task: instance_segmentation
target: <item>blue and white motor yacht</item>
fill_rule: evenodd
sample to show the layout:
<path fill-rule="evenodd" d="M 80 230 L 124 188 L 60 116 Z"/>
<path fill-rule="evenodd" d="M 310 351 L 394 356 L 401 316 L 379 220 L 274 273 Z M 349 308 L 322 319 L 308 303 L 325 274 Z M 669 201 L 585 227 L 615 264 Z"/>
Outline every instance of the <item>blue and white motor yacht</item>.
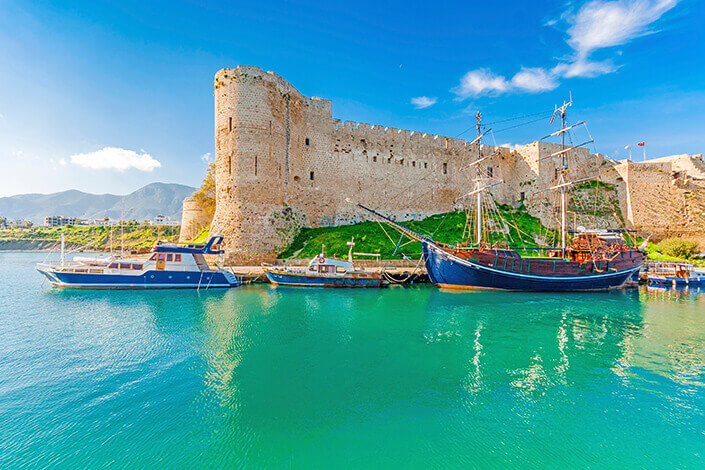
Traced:
<path fill-rule="evenodd" d="M 220 266 L 212 267 L 208 264 L 205 255 L 222 255 L 223 251 L 220 246 L 223 240 L 223 235 L 217 233 L 204 244 L 187 244 L 157 243 L 152 249 L 148 257 L 121 258 L 104 265 L 91 265 L 81 261 L 68 263 L 64 261 L 63 240 L 61 261 L 57 264 L 42 263 L 37 266 L 38 271 L 44 275 L 53 286 L 69 288 L 110 289 L 186 288 L 215 288 L 236 287 L 242 284 L 236 275 Z"/>

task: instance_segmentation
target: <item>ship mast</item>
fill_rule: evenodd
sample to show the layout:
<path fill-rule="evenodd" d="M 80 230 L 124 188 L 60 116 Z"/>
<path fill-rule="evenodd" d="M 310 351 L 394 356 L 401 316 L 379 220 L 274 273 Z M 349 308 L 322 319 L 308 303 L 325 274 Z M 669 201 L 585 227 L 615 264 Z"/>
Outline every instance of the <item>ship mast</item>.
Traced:
<path fill-rule="evenodd" d="M 479 245 L 482 240 L 482 211 L 481 200 L 482 192 L 481 187 L 482 183 L 481 178 L 481 169 L 478 163 L 476 170 L 476 184 L 477 198 L 476 202 L 477 206 L 476 222 L 477 226 L 477 244 Z M 478 111 L 476 116 L 477 122 L 478 144 L 478 157 L 477 155 L 478 162 L 481 158 L 481 139 L 482 135 L 481 130 L 481 124 L 482 114 Z"/>
<path fill-rule="evenodd" d="M 561 242 L 562 256 L 565 257 L 566 241 L 566 187 L 561 187 Z M 566 183 L 566 172 L 567 168 L 566 157 L 566 153 L 563 153 L 561 157 L 561 184 Z M 565 111 L 566 107 L 565 104 L 561 111 L 561 128 L 566 128 L 566 115 Z M 561 150 L 565 150 L 565 131 L 561 135 Z"/>
<path fill-rule="evenodd" d="M 565 257 L 566 245 L 566 215 L 567 211 L 566 202 L 566 191 L 569 184 L 567 178 L 568 168 L 566 155 L 567 153 L 565 138 L 566 133 L 570 128 L 566 126 L 566 109 L 572 105 L 572 99 L 568 102 L 564 101 L 563 105 L 554 112 L 554 117 L 557 112 L 561 119 L 561 130 L 559 131 L 561 136 L 561 164 L 559 169 L 560 177 L 558 186 L 561 192 L 560 211 L 561 209 L 561 246 L 562 256 Z"/>
<path fill-rule="evenodd" d="M 571 181 L 568 177 L 568 172 L 572 170 L 568 169 L 567 154 L 571 151 L 593 142 L 592 138 L 586 142 L 578 145 L 574 145 L 566 146 L 566 132 L 580 126 L 586 126 L 585 120 L 576 124 L 567 126 L 566 111 L 568 107 L 572 106 L 572 95 L 568 102 L 564 102 L 561 107 L 556 107 L 550 122 L 552 125 L 556 115 L 560 116 L 561 122 L 561 128 L 557 131 L 550 134 L 542 138 L 541 141 L 561 134 L 561 150 L 540 158 L 540 160 L 561 156 L 561 163 L 556 169 L 560 176 L 558 184 L 548 188 L 545 190 L 555 190 L 560 189 L 561 199 L 560 203 L 561 219 L 561 246 L 562 256 L 565 257 L 567 228 L 566 224 L 567 206 L 567 190 L 570 186 L 584 182 L 593 180 L 599 177 L 599 175 Z"/>

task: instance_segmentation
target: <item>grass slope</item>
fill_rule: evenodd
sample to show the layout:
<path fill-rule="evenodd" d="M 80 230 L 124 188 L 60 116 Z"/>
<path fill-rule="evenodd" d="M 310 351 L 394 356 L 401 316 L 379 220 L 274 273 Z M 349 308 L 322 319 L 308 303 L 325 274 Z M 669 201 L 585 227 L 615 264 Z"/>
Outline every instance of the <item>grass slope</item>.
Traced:
<path fill-rule="evenodd" d="M 335 227 L 303 228 L 295 238 L 289 247 L 280 254 L 279 258 L 310 258 L 321 252 L 321 245 L 325 245 L 326 255 L 336 254 L 340 256 L 347 254 L 348 248 L 346 244 L 354 236 L 356 245 L 353 251 L 371 253 L 380 253 L 383 259 L 401 259 L 405 256 L 418 259 L 421 253 L 421 245 L 417 242 L 410 242 L 406 238 L 402 240 L 399 249 L 395 250 L 400 234 L 385 224 L 384 229 L 376 222 L 364 222 L 355 224 Z M 520 245 L 535 246 L 537 235 L 553 237 L 556 233 L 543 227 L 538 219 L 528 214 L 524 207 L 514 208 L 507 206 L 499 206 L 499 212 L 508 221 L 510 230 L 508 234 L 496 232 L 491 234 L 493 241 L 504 240 L 515 246 Z M 434 215 L 419 221 L 403 222 L 406 226 L 420 233 L 432 236 L 434 240 L 446 243 L 461 242 L 466 221 L 465 212 L 449 212 L 442 214 Z M 521 230 L 523 236 L 519 236 L 514 224 Z"/>

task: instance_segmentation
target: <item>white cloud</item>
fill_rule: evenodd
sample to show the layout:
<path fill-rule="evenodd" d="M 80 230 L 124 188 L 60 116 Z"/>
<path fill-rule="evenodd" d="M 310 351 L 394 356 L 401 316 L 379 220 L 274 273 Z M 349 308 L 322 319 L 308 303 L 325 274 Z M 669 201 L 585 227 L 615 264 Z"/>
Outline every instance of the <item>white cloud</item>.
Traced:
<path fill-rule="evenodd" d="M 59 160 L 59 164 L 62 166 L 66 166 L 67 164 L 67 160 L 64 158 L 60 158 Z"/>
<path fill-rule="evenodd" d="M 568 31 L 568 43 L 576 52 L 578 58 L 584 58 L 595 50 L 625 44 L 635 38 L 651 32 L 650 25 L 657 20 L 665 13 L 677 5 L 680 0 L 592 0 L 581 7 L 576 14 L 568 17 L 568 21 L 571 25 Z"/>
<path fill-rule="evenodd" d="M 559 85 L 554 75 L 550 72 L 541 68 L 523 68 L 511 79 L 511 86 L 516 89 L 531 93 L 535 93 L 552 90 L 558 87 Z"/>
<path fill-rule="evenodd" d="M 550 71 L 540 68 L 523 68 L 508 81 L 504 76 L 496 75 L 487 69 L 480 69 L 471 71 L 465 74 L 461 80 L 460 84 L 452 90 L 457 96 L 460 101 L 472 96 L 477 96 L 485 94 L 495 94 L 513 91 L 535 93 L 552 90 L 558 87 L 558 83 L 554 74 Z"/>
<path fill-rule="evenodd" d="M 120 148 L 110 147 L 106 147 L 102 149 L 94 152 L 74 155 L 70 157 L 71 163 L 78 166 L 91 169 L 110 169 L 122 171 L 133 168 L 143 171 L 151 172 L 156 168 L 161 167 L 161 163 L 142 150 L 143 153 L 139 154 L 133 151 Z"/>
<path fill-rule="evenodd" d="M 430 107 L 437 103 L 437 98 L 431 98 L 424 96 L 416 97 L 411 99 L 411 104 L 417 109 L 421 109 Z"/>
<path fill-rule="evenodd" d="M 634 39 L 647 34 L 653 33 L 652 24 L 683 0 L 591 0 L 581 6 L 576 12 L 569 10 L 560 17 L 568 23 L 566 43 L 573 51 L 569 59 L 565 59 L 550 69 L 540 68 L 522 68 L 510 81 L 486 68 L 477 69 L 467 73 L 462 77 L 459 85 L 451 90 L 461 100 L 474 96 L 512 92 L 536 93 L 553 90 L 560 85 L 559 79 L 580 77 L 589 78 L 611 73 L 619 68 L 609 60 L 595 61 L 590 59 L 591 54 L 598 50 L 626 44 Z M 548 20 L 544 26 L 555 26 L 558 20 Z"/>
<path fill-rule="evenodd" d="M 209 163 L 211 160 L 211 153 L 205 153 L 199 158 L 204 162 Z"/>
<path fill-rule="evenodd" d="M 555 75 L 566 78 L 572 78 L 577 77 L 590 78 L 613 72 L 618 68 L 610 61 L 604 61 L 600 62 L 590 61 L 586 59 L 580 59 L 570 63 L 560 63 L 553 68 L 552 71 Z"/>
<path fill-rule="evenodd" d="M 508 143 L 504 143 L 504 144 L 499 145 L 499 147 L 503 147 L 511 149 L 513 151 L 514 151 L 521 147 L 524 147 L 524 145 Z"/>
<path fill-rule="evenodd" d="M 575 14 L 565 14 L 570 26 L 567 31 L 567 43 L 574 50 L 574 55 L 570 62 L 558 64 L 554 69 L 556 73 L 566 78 L 581 77 L 589 78 L 613 72 L 617 69 L 610 61 L 598 62 L 590 61 L 589 56 L 596 50 L 623 45 L 636 38 L 654 32 L 649 27 L 665 13 L 677 5 L 680 0 L 593 0 L 583 5 Z"/>
<path fill-rule="evenodd" d="M 458 99 L 463 100 L 471 96 L 476 96 L 484 94 L 499 93 L 506 92 L 509 88 L 509 84 L 504 76 L 499 76 L 493 73 L 489 69 L 483 68 L 467 72 L 462 78 L 459 85 L 451 90 L 451 91 L 457 95 Z"/>

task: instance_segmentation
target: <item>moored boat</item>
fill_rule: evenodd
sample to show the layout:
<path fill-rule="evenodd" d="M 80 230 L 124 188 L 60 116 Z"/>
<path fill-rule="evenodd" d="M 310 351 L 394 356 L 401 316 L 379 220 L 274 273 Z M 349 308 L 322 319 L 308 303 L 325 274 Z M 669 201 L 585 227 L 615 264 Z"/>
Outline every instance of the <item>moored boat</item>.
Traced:
<path fill-rule="evenodd" d="M 88 264 L 81 262 L 65 262 L 62 247 L 62 261 L 57 264 L 42 263 L 37 266 L 37 270 L 46 277 L 53 286 L 68 288 L 109 289 L 195 288 L 220 288 L 240 286 L 241 282 L 233 273 L 218 266 L 211 268 L 204 255 L 220 255 L 224 252 L 220 248 L 223 238 L 222 234 L 213 235 L 206 244 L 190 244 L 186 245 L 166 243 L 157 243 L 147 257 L 123 258 L 112 261 L 106 265 Z"/>
<path fill-rule="evenodd" d="M 475 160 L 460 170 L 475 168 L 474 189 L 456 199 L 456 203 L 473 199 L 475 216 L 467 219 L 466 228 L 468 235 L 475 233 L 475 240 L 453 245 L 443 244 L 392 220 L 361 204 L 354 204 L 383 220 L 410 238 L 421 242 L 424 262 L 429 279 L 437 286 L 452 288 L 468 288 L 537 291 L 582 291 L 605 290 L 622 286 L 637 273 L 646 260 L 646 251 L 629 243 L 625 237 L 627 230 L 586 230 L 582 227 L 576 227 L 572 240 L 568 240 L 566 222 L 568 190 L 571 186 L 599 179 L 598 176 L 572 180 L 568 176 L 571 170 L 565 156 L 581 146 L 566 146 L 565 133 L 586 123 L 569 126 L 566 122 L 566 109 L 572 105 L 572 101 L 555 108 L 554 116 L 559 115 L 561 128 L 545 138 L 561 135 L 561 150 L 542 158 L 560 157 L 560 162 L 555 169 L 557 184 L 546 189 L 560 192 L 560 244 L 550 246 L 524 246 L 510 247 L 503 237 L 510 232 L 505 221 L 483 228 L 485 214 L 495 214 L 500 217 L 497 207 L 488 189 L 503 182 L 487 163 L 499 154 L 482 155 L 481 139 L 489 130 L 482 134 L 481 113 L 476 114 L 478 136 L 472 143 L 477 143 L 477 155 Z M 521 257 L 520 252 L 539 255 Z M 521 240 L 520 229 L 514 223 L 514 227 Z M 497 230 L 498 226 L 506 229 Z"/>
<path fill-rule="evenodd" d="M 646 275 L 649 283 L 658 285 L 669 286 L 705 286 L 705 269 L 696 267 L 691 263 L 680 261 L 654 261 L 648 263 Z"/>
<path fill-rule="evenodd" d="M 348 255 L 348 260 L 326 257 L 323 251 L 311 260 L 307 267 L 297 267 L 275 266 L 268 264 L 262 264 L 263 271 L 272 284 L 277 285 L 304 287 L 380 287 L 387 283 L 383 279 L 381 272 L 373 272 L 355 267 L 353 260 L 353 253 L 354 241 L 347 243 L 350 248 Z M 371 256 L 379 256 L 377 255 L 363 254 Z"/>
<path fill-rule="evenodd" d="M 430 240 L 423 240 L 422 244 L 428 276 L 435 285 L 448 288 L 471 288 L 536 291 L 580 291 L 603 290 L 621 286 L 636 272 L 640 269 L 645 257 L 641 252 L 622 245 L 616 249 L 605 243 L 599 257 L 593 252 L 570 247 L 566 251 L 566 257 L 556 258 L 524 258 L 512 249 L 488 245 L 483 247 L 467 249 L 444 245 Z M 605 242 L 601 238 L 595 237 L 594 242 Z"/>

